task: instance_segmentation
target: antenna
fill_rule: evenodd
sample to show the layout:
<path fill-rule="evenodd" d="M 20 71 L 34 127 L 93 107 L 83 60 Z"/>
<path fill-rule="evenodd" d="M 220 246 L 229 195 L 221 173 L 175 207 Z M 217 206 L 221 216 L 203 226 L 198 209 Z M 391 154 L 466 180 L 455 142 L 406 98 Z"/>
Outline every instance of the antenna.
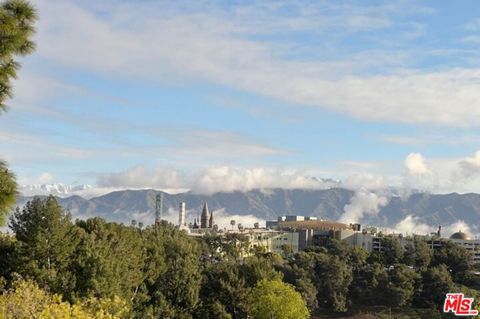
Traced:
<path fill-rule="evenodd" d="M 156 200 L 155 219 L 155 224 L 159 224 L 163 218 L 163 193 L 161 193 L 156 195 Z"/>

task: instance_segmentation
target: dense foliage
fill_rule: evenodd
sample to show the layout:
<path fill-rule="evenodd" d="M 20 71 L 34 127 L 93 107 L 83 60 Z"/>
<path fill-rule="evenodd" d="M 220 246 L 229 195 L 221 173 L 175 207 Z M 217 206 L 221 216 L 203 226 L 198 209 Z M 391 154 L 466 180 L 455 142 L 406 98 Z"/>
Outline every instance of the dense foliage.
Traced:
<path fill-rule="evenodd" d="M 1 280 L 0 311 L 10 314 L 5 318 L 29 318 L 24 311 L 34 311 L 39 319 L 51 312 L 66 312 L 65 318 L 94 318 L 90 314 L 102 310 L 106 318 L 247 318 L 308 318 L 309 314 L 327 311 L 343 312 L 363 306 L 421 307 L 437 311 L 448 291 L 469 289 L 462 285 L 470 283 L 471 255 L 459 246 L 447 244 L 433 254 L 429 247 L 418 239 L 413 240 L 411 246 L 403 247 L 392 237 L 384 237 L 384 251 L 369 253 L 363 249 L 353 248 L 340 241 L 332 240 L 324 247 L 314 247 L 287 257 L 258 250 L 251 251 L 249 257 L 241 258 L 248 246 L 244 237 L 239 235 L 192 237 L 165 222 L 158 225 L 142 228 L 107 222 L 100 218 L 72 221 L 68 213 L 61 208 L 54 197 L 35 198 L 13 214 L 9 224 L 14 234 L 0 236 L 0 273 Z M 475 298 L 478 291 L 467 290 L 469 295 Z M 12 307 L 18 310 L 11 313 Z"/>

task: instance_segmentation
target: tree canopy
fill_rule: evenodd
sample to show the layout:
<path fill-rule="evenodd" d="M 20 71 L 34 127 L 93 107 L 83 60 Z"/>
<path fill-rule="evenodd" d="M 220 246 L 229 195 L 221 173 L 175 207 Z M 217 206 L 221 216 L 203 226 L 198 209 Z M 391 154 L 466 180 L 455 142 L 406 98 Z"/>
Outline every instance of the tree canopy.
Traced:
<path fill-rule="evenodd" d="M 126 311 L 121 313 L 120 318 L 245 319 L 249 316 L 255 318 L 307 318 L 309 313 L 336 312 L 347 312 L 351 309 L 366 306 L 383 306 L 395 308 L 424 307 L 435 309 L 447 292 L 468 282 L 471 256 L 464 248 L 447 244 L 433 255 L 432 259 L 420 260 L 425 256 L 432 256 L 429 247 L 414 241 L 411 248 L 407 248 L 401 260 L 396 239 L 388 240 L 385 251 L 370 253 L 335 240 L 328 241 L 326 247 L 311 247 L 304 251 L 284 256 L 260 251 L 250 251 L 251 256 L 241 257 L 246 252 L 244 238 L 213 236 L 194 237 L 166 222 L 145 227 L 108 222 L 101 218 L 72 221 L 70 214 L 59 205 L 54 196 L 44 198 L 34 198 L 11 216 L 9 224 L 15 236 L 0 234 L 0 296 L 4 306 L 17 304 L 22 297 L 25 304 L 17 310 L 38 308 L 53 313 L 78 311 L 86 319 L 95 308 L 106 307 L 106 313 L 119 314 L 117 310 L 125 306 Z M 23 290 L 39 296 L 31 299 Z"/>
<path fill-rule="evenodd" d="M 263 279 L 257 283 L 256 287 L 252 291 L 249 297 L 249 313 L 256 319 L 304 319 L 309 318 L 309 312 L 301 296 L 293 287 L 278 280 L 271 280 Z"/>

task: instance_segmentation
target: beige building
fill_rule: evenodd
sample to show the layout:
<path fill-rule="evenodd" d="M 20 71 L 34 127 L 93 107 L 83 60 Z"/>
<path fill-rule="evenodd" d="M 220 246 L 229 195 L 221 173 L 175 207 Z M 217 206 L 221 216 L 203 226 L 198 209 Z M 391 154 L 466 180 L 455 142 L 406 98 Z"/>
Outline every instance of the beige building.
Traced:
<path fill-rule="evenodd" d="M 299 236 L 298 232 L 288 231 L 280 231 L 262 228 L 253 228 L 249 229 L 245 229 L 241 234 L 247 237 L 249 244 L 248 251 L 252 251 L 256 248 L 262 248 L 266 252 L 270 252 L 282 254 L 286 250 L 296 254 L 299 250 Z"/>

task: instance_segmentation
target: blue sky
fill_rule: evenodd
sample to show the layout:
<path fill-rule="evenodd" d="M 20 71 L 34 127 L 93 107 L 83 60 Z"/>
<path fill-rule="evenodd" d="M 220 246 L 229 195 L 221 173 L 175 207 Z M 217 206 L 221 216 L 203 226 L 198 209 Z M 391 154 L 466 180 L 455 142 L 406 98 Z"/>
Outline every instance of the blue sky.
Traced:
<path fill-rule="evenodd" d="M 54 183 L 90 184 L 103 189 L 152 187 L 162 189 L 188 188 L 203 191 L 246 189 L 258 187 L 316 187 L 305 176 L 340 179 L 347 185 L 395 185 L 441 192 L 452 191 L 480 191 L 480 129 L 480 2 L 471 1 L 117 1 L 40 0 L 33 2 L 39 11 L 37 51 L 24 60 L 9 112 L 0 117 L 0 157 L 7 159 L 22 184 Z"/>

